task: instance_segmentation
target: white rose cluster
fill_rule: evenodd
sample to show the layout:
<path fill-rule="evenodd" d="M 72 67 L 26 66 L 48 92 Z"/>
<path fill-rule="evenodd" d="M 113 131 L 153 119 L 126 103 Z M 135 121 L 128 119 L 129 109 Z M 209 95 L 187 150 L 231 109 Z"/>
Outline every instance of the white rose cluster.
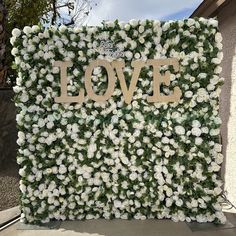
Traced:
<path fill-rule="evenodd" d="M 36 26 L 13 30 L 11 39 L 18 75 L 15 88 L 15 101 L 18 113 L 16 118 L 19 129 L 17 143 L 19 147 L 17 161 L 20 166 L 20 180 L 22 219 L 29 223 L 47 222 L 51 220 L 113 218 L 129 219 L 168 218 L 177 221 L 219 222 L 224 224 L 225 218 L 220 207 L 222 183 L 218 174 L 223 158 L 219 141 L 219 129 L 221 122 L 219 118 L 219 96 L 223 79 L 218 76 L 221 71 L 219 64 L 222 59 L 222 38 L 217 28 L 218 22 L 213 19 L 200 18 L 164 22 L 149 20 L 132 20 L 128 23 L 118 22 L 104 22 L 102 26 L 93 27 L 69 28 L 63 25 L 58 28 L 53 27 L 46 29 Z M 178 86 L 183 93 L 179 102 L 171 103 L 147 103 L 147 96 L 153 95 L 153 68 L 149 67 L 142 68 L 131 105 L 126 105 L 118 80 L 112 97 L 104 103 L 94 102 L 85 96 L 85 103 L 56 103 L 54 98 L 60 95 L 60 69 L 52 66 L 56 60 L 71 61 L 73 66 L 67 69 L 68 79 L 67 91 L 69 96 L 78 96 L 80 88 L 84 88 L 84 72 L 90 61 L 98 58 L 113 61 L 112 55 L 99 54 L 97 49 L 102 41 L 107 40 L 124 52 L 121 57 L 125 62 L 124 73 L 126 82 L 131 80 L 133 71 L 131 64 L 132 60 L 142 60 L 174 57 L 178 59 L 180 66 L 179 71 L 175 72 L 173 66 L 160 66 L 161 74 L 170 71 L 170 86 L 160 85 L 161 96 L 171 95 L 174 87 Z M 107 88 L 107 74 L 103 68 L 95 68 L 92 75 L 93 89 L 96 94 L 104 94 Z"/>

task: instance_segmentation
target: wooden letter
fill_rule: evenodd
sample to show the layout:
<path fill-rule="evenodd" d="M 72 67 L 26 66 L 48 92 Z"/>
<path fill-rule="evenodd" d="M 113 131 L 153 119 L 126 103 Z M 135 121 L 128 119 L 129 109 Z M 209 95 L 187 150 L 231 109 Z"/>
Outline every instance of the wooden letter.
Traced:
<path fill-rule="evenodd" d="M 113 69 L 109 62 L 105 60 L 98 59 L 96 60 L 91 62 L 86 69 L 85 74 L 85 86 L 88 96 L 93 100 L 97 102 L 103 102 L 109 99 L 112 95 L 114 91 L 116 78 L 115 79 L 115 74 Z M 96 95 L 93 90 L 92 85 L 91 77 L 92 75 L 93 69 L 98 66 L 102 66 L 106 69 L 108 76 L 108 87 L 104 95 Z"/>
<path fill-rule="evenodd" d="M 125 102 L 128 104 L 130 104 L 132 100 L 133 94 L 135 90 L 136 86 L 140 73 L 141 69 L 145 64 L 145 62 L 140 60 L 136 60 L 138 61 L 132 61 L 131 65 L 134 69 L 130 84 L 129 88 L 127 88 L 127 86 L 124 75 L 123 70 L 123 69 L 125 66 L 125 62 L 123 61 L 114 61 L 113 60 L 112 65 L 115 69 L 117 73 L 118 78 L 120 83 L 121 89 L 123 93 Z"/>
<path fill-rule="evenodd" d="M 81 89 L 79 95 L 77 96 L 68 96 L 67 93 L 67 82 L 68 84 L 67 77 L 67 69 L 68 67 L 72 67 L 72 62 L 62 61 L 55 61 L 53 66 L 58 67 L 60 68 L 61 82 L 61 96 L 59 97 L 55 97 L 55 102 L 60 103 L 75 103 L 73 102 L 79 103 L 77 102 L 82 103 L 84 100 L 84 89 Z"/>
<path fill-rule="evenodd" d="M 152 66 L 153 68 L 153 95 L 148 97 L 147 96 L 147 101 L 150 102 L 177 102 L 179 101 L 182 94 L 182 93 L 179 87 L 175 87 L 172 95 L 168 95 L 168 96 L 160 94 L 160 84 L 162 83 L 168 86 L 170 85 L 170 72 L 168 71 L 163 75 L 161 75 L 160 70 L 160 66 L 165 65 L 173 65 L 175 71 L 177 72 L 179 69 L 179 65 L 177 59 L 172 58 L 170 59 L 149 59 L 147 60 L 147 64 Z"/>

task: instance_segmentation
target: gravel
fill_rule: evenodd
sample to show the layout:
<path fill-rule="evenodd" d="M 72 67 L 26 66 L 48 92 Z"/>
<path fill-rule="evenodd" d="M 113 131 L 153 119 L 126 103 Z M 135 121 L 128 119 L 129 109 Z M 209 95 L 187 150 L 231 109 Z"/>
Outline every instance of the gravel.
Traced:
<path fill-rule="evenodd" d="M 13 163 L 8 163 L 8 165 L 2 165 L 0 168 L 0 211 L 19 205 L 20 190 L 19 189 L 19 181 L 18 168 L 17 164 Z"/>

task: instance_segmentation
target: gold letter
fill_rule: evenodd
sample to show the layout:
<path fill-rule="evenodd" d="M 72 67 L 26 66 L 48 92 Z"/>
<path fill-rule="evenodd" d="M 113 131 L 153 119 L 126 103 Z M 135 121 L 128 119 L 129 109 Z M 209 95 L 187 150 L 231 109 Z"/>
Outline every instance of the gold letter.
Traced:
<path fill-rule="evenodd" d="M 170 85 L 170 72 L 168 71 L 163 75 L 162 76 L 159 70 L 160 70 L 160 66 L 165 65 L 173 65 L 175 71 L 177 72 L 179 69 L 179 65 L 177 59 L 171 58 L 173 59 L 151 59 L 147 60 L 147 64 L 152 66 L 153 68 L 153 95 L 148 97 L 147 96 L 147 101 L 150 102 L 177 102 L 179 101 L 182 94 L 182 93 L 179 87 L 175 87 L 172 95 L 168 95 L 168 96 L 160 94 L 160 84 L 162 83 L 168 86 Z"/>
<path fill-rule="evenodd" d="M 132 61 L 131 65 L 134 69 L 130 84 L 130 85 L 128 90 L 126 82 L 125 80 L 123 71 L 122 71 L 125 66 L 125 65 L 124 61 L 114 61 L 113 60 L 112 65 L 115 69 L 117 73 L 118 78 L 120 83 L 121 89 L 123 93 L 125 102 L 128 104 L 130 104 L 132 100 L 132 98 L 139 76 L 141 68 L 145 65 L 145 62 L 140 60 L 136 60 L 138 61 Z"/>
<path fill-rule="evenodd" d="M 58 67 L 60 68 L 61 82 L 61 96 L 59 97 L 55 97 L 55 102 L 60 103 L 69 103 L 78 102 L 82 103 L 84 100 L 84 89 L 81 89 L 79 95 L 77 96 L 68 96 L 67 93 L 67 69 L 68 67 L 72 67 L 72 62 L 60 61 L 55 61 L 53 66 Z"/>
<path fill-rule="evenodd" d="M 97 102 L 103 102 L 109 99 L 114 91 L 116 78 L 115 79 L 115 74 L 109 62 L 105 60 L 98 59 L 96 60 L 91 62 L 87 68 L 86 67 L 85 76 L 85 86 L 88 96 L 93 100 Z M 102 66 L 106 69 L 108 76 L 108 87 L 104 95 L 96 95 L 93 90 L 91 78 L 93 69 L 98 66 Z"/>

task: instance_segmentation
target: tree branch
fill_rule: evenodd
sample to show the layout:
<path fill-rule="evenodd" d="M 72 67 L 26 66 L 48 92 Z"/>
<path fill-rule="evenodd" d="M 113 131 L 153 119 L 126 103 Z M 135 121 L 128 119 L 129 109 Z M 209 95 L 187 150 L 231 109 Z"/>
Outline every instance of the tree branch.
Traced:
<path fill-rule="evenodd" d="M 52 25 L 55 24 L 57 16 L 57 15 L 56 0 L 52 0 L 52 16 L 51 23 Z"/>

